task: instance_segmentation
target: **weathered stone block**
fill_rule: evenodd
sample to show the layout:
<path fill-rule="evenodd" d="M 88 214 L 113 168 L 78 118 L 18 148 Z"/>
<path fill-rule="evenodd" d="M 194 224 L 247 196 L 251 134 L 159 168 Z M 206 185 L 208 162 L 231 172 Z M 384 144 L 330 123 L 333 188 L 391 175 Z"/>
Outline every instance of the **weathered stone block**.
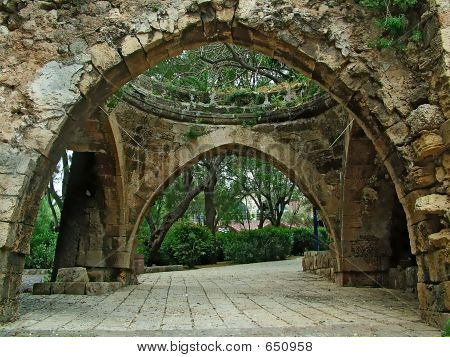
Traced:
<path fill-rule="evenodd" d="M 404 210 L 408 220 L 408 223 L 412 225 L 422 221 L 426 220 L 427 218 L 426 214 L 420 211 L 415 211 L 415 204 L 418 198 L 422 197 L 427 195 L 428 191 L 419 189 L 411 192 L 405 196 L 399 198 L 401 202 L 405 208 Z"/>
<path fill-rule="evenodd" d="M 413 110 L 407 118 L 406 121 L 411 128 L 411 134 L 414 135 L 418 134 L 424 130 L 431 130 L 439 128 L 442 123 L 444 122 L 444 118 L 439 107 L 434 105 L 426 104 L 422 104 L 417 109 Z"/>
<path fill-rule="evenodd" d="M 22 278 L 21 274 L 15 273 L 0 273 L 0 300 L 14 299 L 19 290 L 21 284 Z"/>
<path fill-rule="evenodd" d="M 443 138 L 439 135 L 433 132 L 424 132 L 420 137 L 420 138 L 413 142 L 412 146 L 414 150 L 417 162 L 423 160 L 429 157 L 435 157 L 442 153 L 445 149 Z"/>
<path fill-rule="evenodd" d="M 432 185 L 436 181 L 435 176 L 435 165 L 431 163 L 425 166 L 413 166 L 406 179 L 406 180 L 410 188 L 414 189 L 426 187 Z"/>
<path fill-rule="evenodd" d="M 120 282 L 88 282 L 90 283 L 86 283 L 86 294 L 89 295 L 100 295 L 112 292 L 120 288 L 121 286 Z"/>
<path fill-rule="evenodd" d="M 399 268 L 390 268 L 388 272 L 388 287 L 394 289 L 405 289 L 406 287 L 405 271 L 403 269 Z"/>
<path fill-rule="evenodd" d="M 411 249 L 412 253 L 416 255 L 416 254 L 426 252 L 430 250 L 430 243 L 429 236 L 440 229 L 441 225 L 439 217 L 432 217 L 432 218 L 422 221 L 412 226 L 408 227 L 409 235 L 410 235 Z"/>
<path fill-rule="evenodd" d="M 395 145 L 401 145 L 405 143 L 407 139 L 409 134 L 409 130 L 408 126 L 404 123 L 402 122 L 398 122 L 387 129 L 386 132 L 387 135 L 392 141 Z"/>
<path fill-rule="evenodd" d="M 8 322 L 13 321 L 17 318 L 19 306 L 19 302 L 18 299 L 7 299 L 5 300 L 0 300 L 0 324 Z"/>
<path fill-rule="evenodd" d="M 126 64 L 132 76 L 135 77 L 141 73 L 149 67 L 146 57 L 146 55 L 137 37 L 128 35 L 124 39 L 121 44 L 121 53 L 124 58 Z"/>
<path fill-rule="evenodd" d="M 428 310 L 442 312 L 450 312 L 450 282 L 447 281 L 436 285 L 433 284 L 417 283 L 417 289 L 420 309 L 424 310 Z"/>
<path fill-rule="evenodd" d="M 121 58 L 119 54 L 116 50 L 112 48 L 106 43 L 100 43 L 95 45 L 90 48 L 91 60 L 93 64 L 99 71 L 103 72 L 108 70 L 115 65 L 121 62 Z"/>
<path fill-rule="evenodd" d="M 10 251 L 0 250 L 0 273 L 12 273 L 21 274 L 24 268 L 25 260 L 24 255 L 15 253 Z"/>
<path fill-rule="evenodd" d="M 104 272 L 102 271 L 88 271 L 88 275 L 90 283 L 91 282 L 101 282 L 105 281 Z"/>
<path fill-rule="evenodd" d="M 430 234 L 428 238 L 431 246 L 436 249 L 441 249 L 450 246 L 450 229 L 446 228 L 448 229 L 444 229 L 437 233 Z"/>
<path fill-rule="evenodd" d="M 84 295 L 86 291 L 86 283 L 84 282 L 69 282 L 65 283 L 65 294 L 72 295 Z"/>
<path fill-rule="evenodd" d="M 16 208 L 20 207 L 20 197 L 18 196 L 8 196 L 0 195 L 0 221 L 9 222 L 13 222 L 17 221 L 19 214 L 19 210 Z"/>
<path fill-rule="evenodd" d="M 65 292 L 65 287 L 66 283 L 58 282 L 52 282 L 51 287 L 51 294 L 64 294 Z"/>
<path fill-rule="evenodd" d="M 53 285 L 49 282 L 44 282 L 42 283 L 35 283 L 33 286 L 33 295 L 50 295 L 51 293 L 51 285 Z"/>
<path fill-rule="evenodd" d="M 348 257 L 343 259 L 342 270 L 346 272 L 352 272 L 350 271 L 359 272 L 377 272 L 386 271 L 390 267 L 389 261 L 389 257 Z"/>
<path fill-rule="evenodd" d="M 423 255 L 424 261 L 424 266 L 423 266 L 425 274 L 425 282 L 440 282 L 448 280 L 447 268 L 446 268 L 448 256 L 448 251 L 445 249 L 440 249 L 440 250 L 429 252 Z"/>
<path fill-rule="evenodd" d="M 417 266 L 413 266 L 411 267 L 407 267 L 405 270 L 405 284 L 407 289 L 411 291 L 416 291 L 417 287 L 418 279 L 418 268 Z"/>
<path fill-rule="evenodd" d="M 444 144 L 448 147 L 450 144 L 450 119 L 449 119 L 443 123 L 441 127 L 440 132 L 443 138 Z"/>
<path fill-rule="evenodd" d="M 415 205 L 415 210 L 419 212 L 423 212 L 427 214 L 435 214 L 442 215 L 446 213 L 450 208 L 450 198 L 446 195 L 435 194 L 431 194 L 426 196 L 420 197 L 416 200 Z"/>
<path fill-rule="evenodd" d="M 89 282 L 89 279 L 86 268 L 82 267 L 73 267 L 71 268 L 60 268 L 58 271 L 56 279 L 57 282 L 85 282 L 83 283 Z"/>

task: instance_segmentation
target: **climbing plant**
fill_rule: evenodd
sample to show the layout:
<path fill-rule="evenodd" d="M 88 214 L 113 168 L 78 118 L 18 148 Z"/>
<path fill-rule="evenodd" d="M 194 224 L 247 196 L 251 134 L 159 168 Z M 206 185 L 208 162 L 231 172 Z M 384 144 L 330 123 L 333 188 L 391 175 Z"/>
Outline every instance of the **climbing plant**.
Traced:
<path fill-rule="evenodd" d="M 205 127 L 203 127 L 197 124 L 194 124 L 189 126 L 187 131 L 181 134 L 182 139 L 186 142 L 197 138 L 207 134 L 208 132 Z"/>
<path fill-rule="evenodd" d="M 420 30 L 420 22 L 412 20 L 413 16 L 410 16 L 413 11 L 418 10 L 421 0 L 358 0 L 359 4 L 365 7 L 379 12 L 380 16 L 375 19 L 374 24 L 380 31 L 379 35 L 374 38 L 369 42 L 369 46 L 379 49 L 392 47 L 399 51 L 404 50 L 409 42 L 419 43 L 422 39 L 422 34 Z"/>

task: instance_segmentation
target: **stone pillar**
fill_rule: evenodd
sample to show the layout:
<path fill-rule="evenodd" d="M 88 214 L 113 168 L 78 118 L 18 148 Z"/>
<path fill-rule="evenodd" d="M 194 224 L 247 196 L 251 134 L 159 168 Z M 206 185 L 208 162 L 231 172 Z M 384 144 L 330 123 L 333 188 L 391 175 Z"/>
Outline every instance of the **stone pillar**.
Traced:
<path fill-rule="evenodd" d="M 58 269 L 78 266 L 82 266 L 87 268 L 91 281 L 119 281 L 123 283 L 128 283 L 132 268 L 130 262 L 130 251 L 126 238 L 126 230 L 120 218 L 122 203 L 116 186 L 114 161 L 109 155 L 101 153 L 85 152 L 74 152 L 70 176 L 62 215 L 60 233 L 58 239 L 52 278 L 55 279 Z"/>
<path fill-rule="evenodd" d="M 418 272 L 418 282 L 417 287 L 421 316 L 429 323 L 439 326 L 443 326 L 450 317 L 450 283 L 449 279 L 450 271 L 450 228 L 444 228 L 437 232 L 433 233 L 439 225 L 438 221 L 432 217 L 445 211 L 448 212 L 450 208 L 450 199 L 448 195 L 431 194 L 420 198 L 416 202 L 416 211 L 426 214 L 427 219 L 413 225 L 412 229 L 415 239 L 415 247 L 417 256 Z"/>
<path fill-rule="evenodd" d="M 76 266 L 77 261 L 77 257 L 81 248 L 80 243 L 84 241 L 84 237 L 89 234 L 92 208 L 96 206 L 96 202 L 99 197 L 98 182 L 95 171 L 95 153 L 81 153 L 75 152 L 73 155 L 66 195 L 61 216 L 61 223 L 56 248 L 54 264 L 52 275 L 52 281 L 55 279 L 59 268 L 67 268 Z"/>
<path fill-rule="evenodd" d="M 374 286 L 385 285 L 386 273 L 390 266 L 390 260 L 391 250 L 390 246 L 391 218 L 395 194 L 392 182 L 386 179 L 386 173 L 381 162 L 378 162 L 376 153 L 373 145 L 360 128 L 354 126 L 349 143 L 343 185 L 343 196 L 341 202 L 341 247 L 336 281 L 345 286 Z"/>
<path fill-rule="evenodd" d="M 18 298 L 18 293 L 22 279 L 22 273 L 24 266 L 24 255 L 5 250 L 6 249 L 0 249 L 0 323 L 14 320 L 17 315 L 19 305 Z"/>

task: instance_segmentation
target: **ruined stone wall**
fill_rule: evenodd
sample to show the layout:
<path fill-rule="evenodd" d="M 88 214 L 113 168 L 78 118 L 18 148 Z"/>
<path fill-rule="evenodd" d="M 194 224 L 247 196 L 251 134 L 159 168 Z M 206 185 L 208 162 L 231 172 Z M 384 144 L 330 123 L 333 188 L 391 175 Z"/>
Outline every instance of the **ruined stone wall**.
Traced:
<path fill-rule="evenodd" d="M 325 251 L 306 251 L 302 259 L 302 267 L 303 271 L 311 272 L 325 277 L 331 281 L 335 281 L 335 273 L 337 268 L 336 263 L 336 259 L 335 255 L 330 249 Z"/>
<path fill-rule="evenodd" d="M 309 251 L 305 252 L 302 261 L 302 267 L 303 271 L 314 273 L 322 276 L 332 281 L 335 281 L 337 269 L 336 258 L 331 250 L 325 251 Z M 386 288 L 404 290 L 411 292 L 417 292 L 417 266 L 405 267 L 407 268 L 397 267 L 388 269 L 385 280 L 381 282 L 374 281 L 366 282 L 366 286 L 381 286 Z"/>

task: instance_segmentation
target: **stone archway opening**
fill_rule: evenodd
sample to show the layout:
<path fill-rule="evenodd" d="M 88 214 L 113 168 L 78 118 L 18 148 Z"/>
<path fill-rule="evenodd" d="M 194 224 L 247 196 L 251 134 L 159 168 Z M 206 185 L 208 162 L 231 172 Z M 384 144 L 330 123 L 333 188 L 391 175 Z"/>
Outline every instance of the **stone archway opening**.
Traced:
<path fill-rule="evenodd" d="M 139 253 L 145 253 L 147 264 L 166 265 L 171 262 L 170 257 L 159 257 L 154 261 L 148 261 L 148 253 L 153 247 L 149 239 L 158 238 L 158 225 L 164 226 L 169 219 L 170 225 L 164 234 L 166 234 L 177 221 L 189 221 L 208 228 L 212 233 L 259 229 L 270 226 L 286 228 L 286 232 L 294 234 L 298 247 L 289 248 L 288 256 L 302 254 L 305 249 L 312 249 L 318 245 L 323 249 L 328 249 L 329 242 L 334 238 L 330 218 L 326 216 L 326 212 L 320 212 L 320 220 L 321 230 L 316 242 L 313 235 L 313 205 L 308 197 L 313 197 L 311 191 L 302 192 L 299 187 L 305 187 L 298 174 L 284 163 L 279 161 L 269 154 L 241 144 L 230 144 L 214 147 L 199 154 L 181 166 L 176 168 L 150 197 L 142 208 L 142 220 L 135 225 L 135 244 Z M 221 190 L 239 190 L 230 206 L 239 207 L 239 212 L 234 212 L 233 221 L 228 217 L 222 217 L 219 209 L 229 209 L 221 206 L 217 200 Z M 249 184 L 237 180 L 256 182 L 263 186 L 268 184 L 270 178 L 277 179 L 280 192 L 272 191 L 260 187 L 261 192 L 251 191 L 244 186 Z M 306 238 L 296 236 L 301 233 L 293 231 L 299 227 L 310 231 L 310 241 L 302 241 Z M 184 173 L 196 171 L 196 184 L 192 183 L 192 177 L 187 188 Z M 190 193 L 196 189 L 195 184 L 201 188 L 191 197 L 188 204 L 181 203 Z M 212 227 L 208 220 L 207 209 L 212 209 L 215 214 Z M 210 178 L 213 169 L 216 180 L 213 186 L 207 183 Z M 173 196 L 179 191 L 183 192 L 175 203 Z M 274 206 L 281 198 L 283 202 L 283 207 Z M 225 257 L 223 250 L 219 255 L 222 262 Z M 207 195 L 211 196 L 212 202 L 207 202 Z M 184 208 L 182 212 L 178 212 L 182 204 Z M 172 210 L 164 211 L 168 207 L 172 207 Z M 165 216 L 161 218 L 161 209 Z M 171 249 L 165 249 L 164 255 Z M 167 191 L 169 198 L 164 197 Z M 268 212 L 269 208 L 276 212 Z"/>

